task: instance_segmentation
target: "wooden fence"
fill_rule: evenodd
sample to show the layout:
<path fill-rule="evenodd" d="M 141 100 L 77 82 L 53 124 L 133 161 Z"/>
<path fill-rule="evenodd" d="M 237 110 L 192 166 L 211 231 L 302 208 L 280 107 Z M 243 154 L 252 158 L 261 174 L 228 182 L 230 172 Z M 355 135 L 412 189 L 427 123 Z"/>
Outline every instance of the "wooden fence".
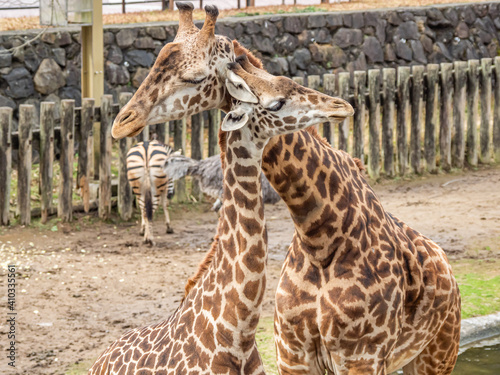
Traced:
<path fill-rule="evenodd" d="M 306 83 L 309 87 L 349 100 L 355 108 L 355 116 L 335 126 L 327 123 L 322 126 L 323 135 L 333 146 L 347 151 L 365 161 L 371 178 L 388 177 L 415 173 L 444 171 L 500 161 L 500 57 L 475 60 L 407 67 L 376 69 L 323 75 L 322 83 L 319 76 L 309 76 Z M 12 133 L 12 108 L 0 108 L 0 225 L 8 225 L 10 220 L 12 154 L 13 146 L 18 149 L 17 198 L 16 214 L 23 225 L 29 224 L 32 216 L 40 215 L 44 223 L 50 215 L 56 214 L 64 221 L 70 221 L 75 208 L 85 212 L 96 206 L 101 219 L 109 218 L 114 202 L 122 219 L 130 220 L 133 210 L 133 196 L 126 177 L 126 153 L 136 140 L 128 138 L 120 140 L 118 150 L 114 155 L 110 130 L 117 111 L 131 99 L 131 93 L 122 93 L 117 104 L 112 104 L 112 95 L 103 95 L 100 107 L 95 107 L 93 99 L 83 99 L 81 108 L 76 108 L 73 100 L 62 100 L 60 126 L 55 126 L 55 103 L 41 102 L 39 129 L 34 130 L 35 108 L 31 105 L 20 105 L 19 110 L 19 131 Z M 220 110 L 212 110 L 205 113 L 192 116 L 190 123 L 191 157 L 198 159 L 218 153 L 217 136 L 221 115 Z M 146 127 L 137 140 L 149 139 L 152 132 L 161 141 L 185 152 L 188 132 L 188 120 L 184 119 L 165 124 Z M 32 142 L 34 137 L 40 141 L 40 172 L 39 176 L 40 210 L 31 210 Z M 60 141 L 60 179 L 57 209 L 53 205 L 52 193 L 55 138 Z M 113 155 L 118 161 L 117 199 L 112 199 L 112 183 L 111 162 Z M 183 201 L 187 195 L 184 181 L 178 181 L 176 193 L 178 200 Z M 98 181 L 98 200 L 91 201 L 90 187 L 94 180 Z M 73 189 L 80 189 L 81 202 L 73 202 Z M 99 144 L 94 146 L 94 131 L 99 131 Z M 77 163 L 76 182 L 73 177 L 74 162 Z M 200 194 L 194 184 L 191 195 Z M 294 77 L 296 81 L 303 84 L 304 78 Z M 203 152 L 204 143 L 208 144 L 208 152 Z M 208 128 L 207 143 L 204 128 Z"/>

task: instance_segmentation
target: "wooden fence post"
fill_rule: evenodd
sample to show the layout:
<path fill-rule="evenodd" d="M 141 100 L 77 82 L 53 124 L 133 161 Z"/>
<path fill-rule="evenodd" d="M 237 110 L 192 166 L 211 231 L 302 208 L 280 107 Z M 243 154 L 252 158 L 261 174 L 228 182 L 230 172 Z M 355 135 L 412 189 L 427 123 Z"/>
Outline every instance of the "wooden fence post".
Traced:
<path fill-rule="evenodd" d="M 410 161 L 413 173 L 419 174 L 422 172 L 421 163 L 421 146 L 422 126 L 423 92 L 424 66 L 412 66 L 412 100 L 411 121 L 410 144 Z"/>
<path fill-rule="evenodd" d="M 453 72 L 452 74 L 453 64 L 449 63 L 440 63 L 441 75 L 441 95 L 440 128 L 439 138 L 440 154 L 440 164 L 443 170 L 450 171 L 451 167 L 451 131 L 453 122 L 452 115 L 453 117 L 452 109 L 453 87 Z"/>
<path fill-rule="evenodd" d="M 208 119 L 209 123 L 208 128 L 208 156 L 212 156 L 219 153 L 218 140 L 218 136 L 219 126 L 221 121 L 220 114 L 220 109 L 213 109 L 209 111 L 209 115 Z"/>
<path fill-rule="evenodd" d="M 75 101 L 68 99 L 61 101 L 61 148 L 60 161 L 61 177 L 59 189 L 58 210 L 58 216 L 65 222 L 72 221 L 72 216 L 73 172 L 74 148 L 74 117 Z"/>
<path fill-rule="evenodd" d="M 128 151 L 132 145 L 132 138 L 126 137 L 119 140 L 119 165 L 118 200 L 118 209 L 121 219 L 127 221 L 131 219 L 133 212 L 133 193 L 127 177 L 127 168 L 126 159 Z M 120 108 L 124 107 L 132 97 L 132 93 L 122 92 L 119 96 L 119 102 Z"/>
<path fill-rule="evenodd" d="M 296 76 L 292 77 L 292 80 L 299 84 L 300 85 L 304 86 L 304 77 L 299 76 Z"/>
<path fill-rule="evenodd" d="M 395 98 L 396 76 L 396 70 L 393 68 L 383 68 L 383 106 L 382 129 L 382 138 L 383 160 L 385 174 L 389 177 L 394 177 L 395 173 L 394 168 L 394 152 L 393 137 L 395 114 Z"/>
<path fill-rule="evenodd" d="M 438 93 L 437 90 L 439 79 L 439 64 L 427 64 L 427 74 L 425 83 L 427 95 L 426 100 L 425 126 L 424 143 L 424 150 L 427 170 L 432 173 L 437 173 L 436 160 L 436 141 L 437 115 L 438 111 L 437 100 Z"/>
<path fill-rule="evenodd" d="M 0 110 L 0 225 L 8 225 L 10 221 L 9 219 L 10 201 L 11 166 L 12 145 L 11 142 L 12 120 L 13 111 L 12 108 L 6 107 L 1 107 Z"/>
<path fill-rule="evenodd" d="M 350 128 L 350 123 L 351 119 L 348 118 L 338 124 L 338 135 L 339 139 L 338 144 L 338 148 L 347 152 L 348 150 L 348 144 Z M 339 96 L 345 100 L 349 101 L 350 81 L 350 73 L 346 72 L 340 72 L 339 75 Z"/>
<path fill-rule="evenodd" d="M 468 60 L 468 93 L 467 97 L 468 115 L 467 142 L 467 160 L 470 166 L 477 166 L 478 160 L 478 130 L 479 114 L 478 110 L 479 102 L 479 87 L 478 83 L 479 79 L 479 60 Z"/>
<path fill-rule="evenodd" d="M 319 90 L 320 88 L 320 76 L 318 75 L 309 75 L 307 81 L 308 79 L 308 87 L 314 90 Z"/>
<path fill-rule="evenodd" d="M 495 100 L 495 115 L 493 116 L 494 120 L 493 129 L 493 150 L 496 162 L 500 162 L 500 56 L 497 56 L 494 61 L 495 65 Z"/>
<path fill-rule="evenodd" d="M 100 151 L 99 172 L 99 197 L 98 214 L 101 219 L 109 219 L 111 212 L 111 157 L 112 145 L 111 128 L 113 120 L 112 117 L 112 103 L 113 97 L 110 95 L 103 95 L 101 101 Z"/>
<path fill-rule="evenodd" d="M 44 225 L 47 221 L 52 204 L 53 168 L 54 152 L 54 125 L 55 103 L 51 102 L 42 102 L 40 110 L 40 178 L 39 183 L 41 199 L 41 221 Z"/>
<path fill-rule="evenodd" d="M 93 159 L 92 155 L 93 145 L 93 127 L 95 106 L 94 108 L 95 100 L 92 98 L 83 98 L 82 102 L 80 130 L 80 138 L 78 158 L 78 162 L 77 185 L 81 190 L 82 199 L 85 213 L 89 213 L 90 203 L 90 189 L 89 185 L 92 177 L 92 165 Z"/>
<path fill-rule="evenodd" d="M 32 131 L 34 126 L 35 116 L 35 109 L 33 105 L 28 105 L 24 104 L 19 106 L 19 128 L 18 132 L 19 136 L 18 179 L 18 190 L 17 197 L 18 201 L 17 212 L 20 218 L 20 225 L 29 225 L 31 221 L 31 207 L 30 203 L 31 199 L 31 178 L 32 156 Z"/>
<path fill-rule="evenodd" d="M 453 166 L 459 168 L 463 168 L 464 163 L 465 149 L 466 110 L 466 94 L 467 72 L 467 63 L 463 61 L 456 61 L 454 64 L 455 90 L 454 101 L 454 137 L 452 141 L 452 152 L 453 150 L 452 160 Z"/>
<path fill-rule="evenodd" d="M 366 76 L 366 71 L 354 71 L 354 96 L 355 108 L 353 127 L 353 156 L 359 158 L 364 164 L 364 137 L 365 113 Z"/>
<path fill-rule="evenodd" d="M 491 113 L 492 91 L 492 58 L 483 58 L 481 61 L 481 104 L 481 116 L 480 139 L 480 159 L 481 163 L 489 163 L 491 159 L 490 148 L 490 129 Z"/>
<path fill-rule="evenodd" d="M 397 81 L 398 89 L 398 100 L 397 123 L 396 128 L 397 132 L 397 150 L 399 174 L 403 176 L 406 172 L 408 164 L 408 145 L 407 140 L 408 136 L 407 121 L 409 117 L 409 98 L 410 90 L 409 86 L 410 80 L 410 67 L 398 67 L 398 77 Z"/>
<path fill-rule="evenodd" d="M 323 82 L 324 90 L 325 94 L 332 96 L 336 96 L 335 87 L 335 74 L 323 74 Z M 334 146 L 334 133 L 335 133 L 333 125 L 329 122 L 325 122 L 327 123 L 323 123 L 323 138 L 324 136 L 333 148 Z"/>
<path fill-rule="evenodd" d="M 191 117 L 191 158 L 197 160 L 201 160 L 203 157 L 203 141 L 204 119 L 202 113 L 198 113 Z M 198 181 L 193 179 L 192 182 L 192 188 L 191 193 L 195 198 L 196 200 L 200 201 L 203 197 Z"/>
<path fill-rule="evenodd" d="M 369 69 L 368 74 L 369 100 L 369 170 L 372 178 L 378 179 L 380 172 L 380 70 L 376 69 Z"/>
<path fill-rule="evenodd" d="M 174 120 L 174 150 L 179 150 L 180 148 L 185 156 L 186 146 L 186 138 L 187 128 L 186 119 L 184 118 L 181 120 Z M 175 182 L 175 193 L 177 202 L 185 202 L 187 197 L 186 192 L 186 186 L 185 179 L 180 179 Z"/>

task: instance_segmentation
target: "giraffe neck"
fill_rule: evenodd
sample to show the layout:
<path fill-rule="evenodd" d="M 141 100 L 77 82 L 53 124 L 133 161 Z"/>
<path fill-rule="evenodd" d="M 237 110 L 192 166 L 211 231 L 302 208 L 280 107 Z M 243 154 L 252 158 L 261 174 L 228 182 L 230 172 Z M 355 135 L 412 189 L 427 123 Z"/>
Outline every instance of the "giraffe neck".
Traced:
<path fill-rule="evenodd" d="M 224 199 L 221 214 L 221 224 L 219 228 L 219 246 L 214 258 L 215 276 L 223 298 L 222 302 L 223 310 L 221 314 L 225 326 L 233 331 L 233 346 L 241 348 L 243 353 L 247 353 L 254 348 L 256 328 L 261 311 L 261 306 L 266 287 L 267 233 L 265 225 L 260 179 L 262 156 L 264 144 L 255 145 L 249 130 L 245 128 L 228 133 L 224 164 Z"/>
<path fill-rule="evenodd" d="M 369 235 L 366 231 L 367 225 L 373 219 L 366 208 L 367 196 L 371 205 L 381 206 L 374 194 L 366 183 L 353 159 L 345 152 L 332 149 L 312 131 L 308 130 L 273 138 L 266 147 L 262 167 L 264 173 L 272 185 L 287 205 L 295 225 L 297 238 L 301 243 L 302 248 L 321 264 L 330 262 L 335 253 L 349 245 L 349 241 L 361 241 L 361 248 L 365 248 L 370 240 Z"/>

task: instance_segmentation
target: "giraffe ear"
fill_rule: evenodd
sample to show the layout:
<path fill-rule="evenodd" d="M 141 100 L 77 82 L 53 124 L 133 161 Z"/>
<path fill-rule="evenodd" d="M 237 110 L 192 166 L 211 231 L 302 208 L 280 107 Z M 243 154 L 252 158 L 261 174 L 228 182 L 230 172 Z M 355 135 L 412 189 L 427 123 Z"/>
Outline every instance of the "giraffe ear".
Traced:
<path fill-rule="evenodd" d="M 246 111 L 242 107 L 238 107 L 231 111 L 225 116 L 221 126 L 221 130 L 228 132 L 228 131 L 232 131 L 237 130 L 241 128 L 248 123 L 249 117 Z"/>
<path fill-rule="evenodd" d="M 258 101 L 257 97 L 253 94 L 251 90 L 245 81 L 240 77 L 236 74 L 229 69 L 226 81 L 226 86 L 230 95 L 239 100 L 243 102 L 252 103 L 256 104 Z"/>

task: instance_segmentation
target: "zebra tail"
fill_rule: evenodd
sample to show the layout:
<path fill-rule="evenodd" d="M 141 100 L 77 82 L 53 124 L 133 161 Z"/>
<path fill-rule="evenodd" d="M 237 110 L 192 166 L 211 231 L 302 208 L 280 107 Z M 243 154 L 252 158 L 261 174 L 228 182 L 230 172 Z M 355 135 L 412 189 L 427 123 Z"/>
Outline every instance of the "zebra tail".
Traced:
<path fill-rule="evenodd" d="M 151 183 L 151 179 L 148 172 L 146 172 L 144 178 L 145 176 L 144 184 L 142 184 L 142 194 L 144 202 L 144 207 L 146 212 L 146 216 L 150 223 L 153 219 L 153 203 L 152 194 Z"/>

